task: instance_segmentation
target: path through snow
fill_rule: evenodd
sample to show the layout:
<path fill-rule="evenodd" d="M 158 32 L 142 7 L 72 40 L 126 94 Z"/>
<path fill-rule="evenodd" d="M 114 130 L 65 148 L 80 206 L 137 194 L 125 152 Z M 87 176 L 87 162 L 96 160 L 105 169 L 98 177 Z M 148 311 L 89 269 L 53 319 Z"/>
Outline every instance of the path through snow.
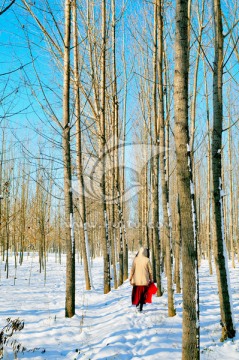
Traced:
<path fill-rule="evenodd" d="M 14 286 L 14 275 L 13 258 L 11 258 L 10 279 L 5 279 L 4 264 L 1 264 L 1 276 L 0 287 L 1 295 L 0 318 L 0 328 L 4 326 L 7 317 L 24 319 L 25 328 L 15 336 L 28 350 L 18 355 L 18 359 L 53 360 L 67 359 L 72 360 L 113 360 L 138 360 L 177 360 L 181 359 L 182 315 L 182 294 L 175 294 L 175 303 L 177 314 L 174 318 L 167 318 L 167 292 L 161 298 L 153 297 L 153 304 L 147 304 L 143 313 L 137 313 L 135 307 L 130 304 L 131 292 L 131 286 L 127 280 L 119 289 L 113 290 L 107 295 L 103 295 L 102 272 L 102 259 L 95 259 L 93 265 L 93 274 L 95 289 L 91 291 L 84 291 L 84 279 L 82 265 L 78 262 L 76 273 L 76 315 L 71 319 L 64 319 L 65 264 L 63 260 L 62 265 L 56 264 L 54 255 L 49 255 L 47 266 L 47 281 L 44 285 L 44 275 L 39 273 L 37 256 L 33 254 L 25 257 L 23 265 L 18 267 Z M 219 303 L 215 275 L 209 277 L 207 261 L 203 261 L 200 270 L 201 354 L 201 359 L 216 359 L 239 360 L 239 335 L 233 341 L 229 340 L 221 344 L 219 340 L 221 336 Z M 239 318 L 239 266 L 235 269 L 230 268 L 235 320 L 237 326 Z M 14 359 L 9 346 L 5 352 L 4 359 Z M 236 332 L 239 333 L 239 325 Z"/>

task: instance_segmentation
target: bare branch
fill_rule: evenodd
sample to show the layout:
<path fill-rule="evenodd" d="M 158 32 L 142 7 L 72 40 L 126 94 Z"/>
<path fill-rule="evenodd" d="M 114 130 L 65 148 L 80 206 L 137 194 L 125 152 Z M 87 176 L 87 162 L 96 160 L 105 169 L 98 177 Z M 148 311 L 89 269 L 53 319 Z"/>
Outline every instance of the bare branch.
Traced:
<path fill-rule="evenodd" d="M 239 120 L 239 117 L 237 120 L 228 127 L 222 130 L 223 132 L 228 130 L 234 126 Z"/>
<path fill-rule="evenodd" d="M 228 31 L 224 36 L 225 39 L 227 36 L 231 34 L 231 33 L 237 25 L 239 22 L 239 18 L 232 27 L 232 28 L 228 30 Z M 225 19 L 224 15 L 223 16 Z"/>
<path fill-rule="evenodd" d="M 35 58 L 36 59 L 32 59 L 34 60 L 24 65 L 22 65 L 16 69 L 13 70 L 5 73 L 0 74 L 0 76 L 8 75 L 13 73 L 19 70 L 21 70 L 25 67 L 30 64 L 37 59 Z"/>
<path fill-rule="evenodd" d="M 0 15 L 1 15 L 7 11 L 15 2 L 17 0 L 12 0 L 12 2 L 7 6 L 6 7 L 4 10 L 0 11 Z"/>

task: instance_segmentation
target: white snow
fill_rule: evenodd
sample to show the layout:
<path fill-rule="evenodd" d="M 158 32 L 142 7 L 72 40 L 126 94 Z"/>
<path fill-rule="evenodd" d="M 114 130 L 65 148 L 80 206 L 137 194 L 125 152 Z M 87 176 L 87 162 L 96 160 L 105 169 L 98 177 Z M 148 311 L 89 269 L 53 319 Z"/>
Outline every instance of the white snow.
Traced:
<path fill-rule="evenodd" d="M 103 261 L 99 258 L 93 260 L 92 274 L 94 279 L 95 289 L 90 291 L 84 291 L 84 275 L 81 263 L 76 263 L 76 315 L 70 319 L 65 318 L 64 304 L 65 300 L 65 256 L 62 255 L 62 264 L 57 263 L 54 255 L 50 253 L 47 263 L 47 279 L 44 287 L 44 273 L 39 274 L 38 256 L 32 253 L 28 257 L 25 253 L 23 265 L 18 267 L 15 280 L 14 258 L 10 256 L 9 280 L 5 278 L 4 263 L 0 262 L 1 270 L 0 288 L 1 296 L 0 319 L 0 329 L 4 326 L 8 317 L 22 319 L 25 323 L 24 329 L 16 335 L 16 339 L 29 350 L 18 354 L 18 359 L 50 360 L 71 359 L 93 360 L 97 359 L 106 360 L 129 360 L 133 359 L 152 360 L 181 360 L 182 316 L 182 294 L 175 294 L 175 304 L 177 315 L 171 319 L 167 317 L 167 291 L 161 298 L 153 297 L 153 303 L 146 305 L 143 313 L 137 313 L 135 307 L 131 305 L 131 287 L 128 281 L 116 290 L 112 290 L 109 294 L 104 295 L 102 283 L 103 271 Z M 213 276 L 209 276 L 209 270 L 207 261 L 203 259 L 200 270 L 200 294 L 201 360 L 216 359 L 239 360 L 239 335 L 235 339 L 220 343 L 221 330 L 220 323 L 220 311 L 215 271 Z M 239 334 L 239 263 L 234 270 L 229 266 L 236 329 Z M 4 353 L 4 360 L 13 359 L 11 348 L 7 346 Z M 162 279 L 166 288 L 166 278 Z"/>

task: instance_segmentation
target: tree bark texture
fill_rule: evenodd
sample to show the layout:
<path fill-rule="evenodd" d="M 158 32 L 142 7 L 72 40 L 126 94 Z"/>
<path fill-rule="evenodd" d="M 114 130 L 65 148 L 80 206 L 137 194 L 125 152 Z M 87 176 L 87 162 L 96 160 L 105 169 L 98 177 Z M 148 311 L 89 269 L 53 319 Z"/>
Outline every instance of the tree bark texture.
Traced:
<path fill-rule="evenodd" d="M 212 170 L 213 192 L 213 208 L 215 227 L 215 235 L 214 252 L 218 284 L 221 314 L 222 336 L 221 340 L 223 341 L 227 338 L 233 338 L 235 335 L 235 331 L 232 319 L 232 313 L 229 290 L 228 288 L 229 274 L 227 274 L 226 251 L 224 239 L 222 199 L 222 162 L 221 164 L 222 138 L 223 106 L 222 94 L 223 84 L 222 86 L 223 64 L 223 40 L 222 17 L 220 0 L 214 0 L 214 17 L 215 39 L 214 70 L 213 68 L 213 121 L 212 144 Z"/>
<path fill-rule="evenodd" d="M 100 138 L 102 169 L 102 177 L 101 181 L 102 193 L 102 204 L 104 227 L 104 235 L 102 240 L 102 244 L 104 261 L 104 292 L 105 294 L 109 292 L 111 288 L 110 281 L 110 253 L 109 238 L 108 219 L 106 201 L 106 181 L 105 177 L 106 167 L 106 158 L 105 154 L 106 148 L 106 124 L 105 114 L 106 108 L 105 104 L 106 96 L 106 0 L 102 0 L 102 38 L 101 61 L 101 98 L 100 121 Z"/>
<path fill-rule="evenodd" d="M 180 205 L 181 223 L 182 245 L 182 257 L 183 299 L 183 326 L 182 349 L 182 360 L 199 359 L 200 354 L 198 340 L 198 330 L 196 307 L 196 256 L 194 227 L 192 211 L 190 183 L 191 177 L 189 164 L 190 164 L 189 138 L 188 121 L 188 74 L 189 70 L 188 47 L 188 0 L 176 0 L 176 28 L 175 51 L 174 97 L 175 129 L 175 139 L 177 164 L 178 189 Z"/>
<path fill-rule="evenodd" d="M 159 129 L 159 138 L 160 150 L 159 154 L 160 160 L 160 170 L 161 186 L 162 196 L 163 218 L 164 236 L 166 251 L 166 265 L 167 281 L 168 303 L 168 316 L 175 316 L 176 313 L 174 305 L 173 276 L 172 278 L 172 233 L 170 209 L 169 200 L 169 185 L 167 180 L 166 167 L 166 159 L 165 136 L 164 102 L 163 91 L 163 29 L 162 2 L 161 0 L 157 0 L 156 3 L 158 6 L 158 79 L 159 101 L 158 105 Z"/>
<path fill-rule="evenodd" d="M 82 153 L 83 152 L 82 145 L 81 120 L 80 100 L 79 83 L 79 58 L 78 39 L 77 16 L 77 9 L 76 0 L 74 0 L 73 5 L 73 31 L 74 53 L 74 82 L 75 104 L 76 130 L 76 163 L 79 192 L 80 215 L 81 219 L 83 228 L 83 238 L 81 243 L 82 247 L 82 253 L 84 265 L 85 282 L 85 286 L 86 290 L 91 290 L 90 267 L 89 255 L 86 251 L 89 249 L 88 238 L 88 233 L 87 224 L 86 209 L 85 188 L 83 172 L 83 168 Z"/>
<path fill-rule="evenodd" d="M 66 317 L 72 317 L 75 313 L 75 250 L 74 227 L 73 204 L 72 185 L 71 162 L 70 137 L 70 45 L 71 23 L 71 0 L 65 0 L 65 25 L 64 48 L 64 61 L 63 106 L 63 126 L 62 145 L 63 151 L 64 173 L 64 189 L 65 211 L 65 234 L 67 258 L 66 261 L 66 288 L 65 311 Z"/>

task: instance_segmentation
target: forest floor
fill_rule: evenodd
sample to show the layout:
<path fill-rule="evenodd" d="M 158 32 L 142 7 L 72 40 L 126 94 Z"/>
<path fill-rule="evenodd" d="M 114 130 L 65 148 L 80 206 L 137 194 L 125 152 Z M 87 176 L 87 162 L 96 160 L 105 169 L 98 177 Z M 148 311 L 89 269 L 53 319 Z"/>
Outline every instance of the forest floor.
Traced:
<path fill-rule="evenodd" d="M 70 319 L 64 318 L 65 286 L 65 258 L 63 257 L 61 265 L 55 261 L 55 255 L 48 255 L 46 281 L 44 281 L 44 273 L 39 273 L 39 266 L 37 254 L 32 253 L 25 256 L 22 266 L 18 266 L 16 273 L 14 267 L 14 259 L 10 256 L 9 279 L 4 271 L 4 262 L 0 263 L 0 292 L 1 296 L 0 309 L 0 330 L 4 327 L 7 318 L 23 320 L 25 325 L 23 330 L 16 332 L 14 338 L 25 348 L 25 352 L 19 352 L 15 358 L 19 359 L 52 360 L 68 359 L 72 360 L 77 359 L 92 360 L 96 359 L 107 360 L 117 359 L 122 360 L 140 359 L 145 360 L 181 360 L 182 326 L 182 294 L 175 294 L 175 304 L 177 315 L 171 319 L 167 317 L 167 291 L 161 298 L 153 297 L 153 303 L 146 305 L 143 313 L 138 313 L 135 307 L 131 305 L 131 287 L 128 280 L 117 290 L 113 289 L 108 295 L 103 295 L 102 266 L 102 259 L 94 259 L 92 270 L 95 290 L 84 291 L 84 277 L 82 264 L 76 263 L 76 315 Z M 239 263 L 234 270 L 230 266 L 231 289 L 234 307 L 234 319 L 236 326 L 237 334 L 234 339 L 220 343 L 221 328 L 219 303 L 215 272 L 210 277 L 207 261 L 203 260 L 200 269 L 200 311 L 201 341 L 200 345 L 201 359 L 214 359 L 239 360 Z M 12 348 L 10 344 L 4 348 L 3 360 L 14 359 Z M 166 282 L 164 278 L 164 285 L 166 289 Z"/>

